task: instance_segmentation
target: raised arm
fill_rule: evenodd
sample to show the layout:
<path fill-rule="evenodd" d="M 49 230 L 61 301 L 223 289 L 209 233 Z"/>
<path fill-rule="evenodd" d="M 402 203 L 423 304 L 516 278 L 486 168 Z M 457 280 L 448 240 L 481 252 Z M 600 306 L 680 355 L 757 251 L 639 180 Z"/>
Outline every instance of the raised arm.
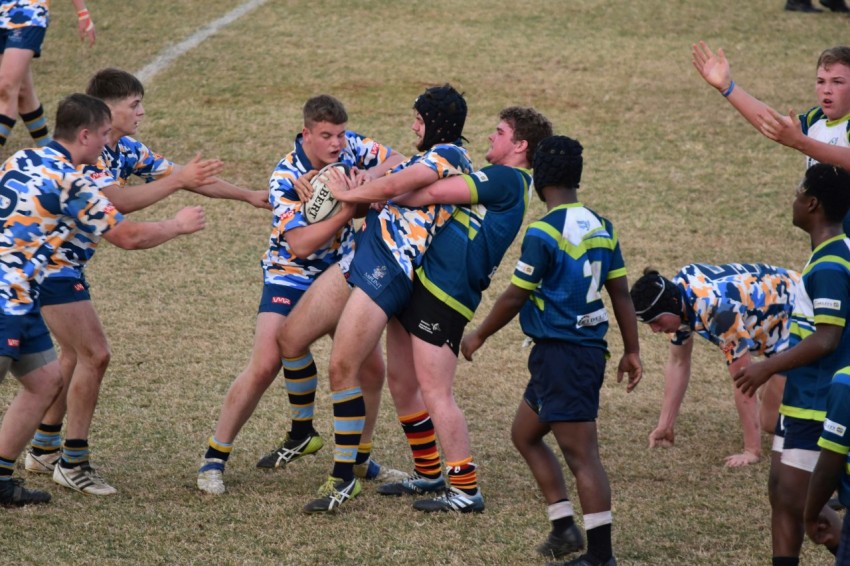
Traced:
<path fill-rule="evenodd" d="M 178 175 L 188 181 L 184 188 L 201 195 L 211 198 L 225 199 L 243 201 L 255 207 L 271 210 L 268 190 L 258 191 L 246 189 L 214 176 L 220 174 L 223 167 L 222 162 L 217 160 L 206 160 L 200 163 L 216 164 L 215 171 L 204 175 L 200 177 L 197 170 L 200 157 L 198 154 L 193 161 L 184 166 L 174 164 L 174 171 L 171 175 Z"/>

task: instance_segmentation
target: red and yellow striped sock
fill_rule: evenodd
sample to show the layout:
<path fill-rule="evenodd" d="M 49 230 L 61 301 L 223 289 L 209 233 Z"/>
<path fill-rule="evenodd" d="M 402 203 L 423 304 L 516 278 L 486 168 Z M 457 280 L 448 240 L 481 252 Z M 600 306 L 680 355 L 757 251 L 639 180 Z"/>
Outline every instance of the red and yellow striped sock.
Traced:
<path fill-rule="evenodd" d="M 456 462 L 447 462 L 446 466 L 448 478 L 451 486 L 460 490 L 470 495 L 474 495 L 478 491 L 477 476 L 477 466 L 472 460 L 471 456 Z"/>
<path fill-rule="evenodd" d="M 415 414 L 399 417 L 405 435 L 412 451 L 414 460 L 414 466 L 416 473 L 423 477 L 435 479 L 442 475 L 440 456 L 437 447 L 435 430 L 431 418 L 426 410 Z"/>

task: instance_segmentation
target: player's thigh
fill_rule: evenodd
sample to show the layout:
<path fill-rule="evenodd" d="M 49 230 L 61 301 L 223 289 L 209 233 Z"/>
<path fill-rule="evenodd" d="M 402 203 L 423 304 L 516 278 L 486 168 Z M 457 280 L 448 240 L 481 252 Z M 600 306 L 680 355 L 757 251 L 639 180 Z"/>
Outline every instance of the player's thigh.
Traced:
<path fill-rule="evenodd" d="M 30 65 L 34 56 L 34 52 L 26 49 L 12 48 L 6 48 L 0 60 L 0 88 L 7 89 L 11 87 L 17 88 L 27 80 L 31 81 Z"/>
<path fill-rule="evenodd" d="M 423 394 L 427 396 L 446 396 L 451 395 L 457 364 L 457 357 L 447 343 L 440 346 L 429 343 L 411 334 L 411 342 L 416 376 Z"/>
<path fill-rule="evenodd" d="M 42 306 L 41 313 L 53 336 L 62 349 L 70 349 L 81 357 L 104 356 L 108 355 L 108 344 L 104 329 L 91 301 L 85 300 L 59 304 Z"/>
<path fill-rule="evenodd" d="M 542 440 L 545 435 L 549 433 L 551 429 L 548 424 L 540 421 L 537 414 L 525 399 L 522 399 L 516 412 L 511 427 L 511 435 L 514 446 L 521 451 L 526 447 L 536 444 Z"/>
<path fill-rule="evenodd" d="M 278 337 L 282 354 L 287 357 L 293 357 L 302 354 L 317 340 L 327 334 L 331 334 L 335 328 L 345 305 L 350 295 L 350 290 L 338 266 L 332 266 L 316 279 L 310 286 L 287 317 L 287 322 L 282 328 Z"/>
<path fill-rule="evenodd" d="M 381 307 L 371 299 L 360 288 L 355 288 L 346 304 L 334 335 L 334 340 L 331 353 L 331 363 L 330 367 L 332 381 L 337 377 L 348 379 L 352 374 L 352 370 L 356 372 L 378 342 L 382 333 L 388 322 L 387 316 Z M 341 385 L 345 386 L 350 385 L 346 383 Z"/>

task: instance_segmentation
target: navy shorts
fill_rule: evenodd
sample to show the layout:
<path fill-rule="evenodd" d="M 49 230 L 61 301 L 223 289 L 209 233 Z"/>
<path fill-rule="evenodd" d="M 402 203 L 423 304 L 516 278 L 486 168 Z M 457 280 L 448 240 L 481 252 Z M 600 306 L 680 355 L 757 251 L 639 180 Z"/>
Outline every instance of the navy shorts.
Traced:
<path fill-rule="evenodd" d="M 818 441 L 823 431 L 823 422 L 814 420 L 794 418 L 786 415 L 780 415 L 776 425 L 775 436 L 783 438 L 783 450 L 800 449 L 800 450 L 819 451 Z"/>
<path fill-rule="evenodd" d="M 8 48 L 13 48 L 29 50 L 34 52 L 34 58 L 40 57 L 41 49 L 46 32 L 46 28 L 33 26 L 28 26 L 14 29 L 0 29 L 0 55 Z"/>
<path fill-rule="evenodd" d="M 306 291 L 292 287 L 282 285 L 268 284 L 264 284 L 262 295 L 258 311 L 259 313 L 266 312 L 276 313 L 287 317 Z"/>
<path fill-rule="evenodd" d="M 537 414 L 541 422 L 578 422 L 593 421 L 597 418 L 599 405 L 599 393 L 603 382 L 606 362 L 606 352 L 602 348 L 582 346 L 559 340 L 536 341 L 529 356 L 528 365 L 531 376 L 524 394 L 524 399 Z"/>
<path fill-rule="evenodd" d="M 45 278 L 39 286 L 39 301 L 40 305 L 45 306 L 57 305 L 90 300 L 89 285 L 83 276 L 78 278 L 70 277 L 51 277 Z"/>
<path fill-rule="evenodd" d="M 16 361 L 23 355 L 37 353 L 52 350 L 53 346 L 48 330 L 39 311 L 35 310 L 24 315 L 16 315 L 0 314 L 0 356 L 8 357 Z"/>
<path fill-rule="evenodd" d="M 348 282 L 364 291 L 385 313 L 388 319 L 400 313 L 407 305 L 410 300 L 413 287 L 412 282 L 380 237 L 380 225 L 377 221 L 366 224 L 366 230 L 357 241 L 357 246 L 348 272 Z"/>

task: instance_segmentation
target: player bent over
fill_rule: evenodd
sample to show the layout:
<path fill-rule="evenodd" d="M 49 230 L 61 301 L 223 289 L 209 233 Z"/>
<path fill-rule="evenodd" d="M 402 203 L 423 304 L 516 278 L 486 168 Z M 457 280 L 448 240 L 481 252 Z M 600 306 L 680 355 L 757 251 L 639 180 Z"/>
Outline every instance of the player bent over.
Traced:
<path fill-rule="evenodd" d="M 19 151 L 0 168 L 0 192 L 5 203 L 0 241 L 0 380 L 10 368 L 24 388 L 11 403 L 0 425 L 0 503 L 10 505 L 48 502 L 49 494 L 24 488 L 21 482 L 12 478 L 15 460 L 35 431 L 40 419 L 61 389 L 62 379 L 60 368 L 46 327 L 42 321 L 37 302 L 38 284 L 43 277 L 45 265 L 54 252 L 77 229 L 95 238 L 102 236 L 112 243 L 126 249 L 152 248 L 179 235 L 195 232 L 204 227 L 203 211 L 199 206 L 182 209 L 173 220 L 137 224 L 125 219 L 90 179 L 77 170 L 80 165 L 95 163 L 111 132 L 109 108 L 101 101 L 88 95 L 74 94 L 61 101 L 57 111 L 54 139 L 45 148 Z M 56 483 L 77 482 L 83 486 L 98 485 L 99 475 L 86 462 L 53 476 Z"/>
<path fill-rule="evenodd" d="M 850 365 L 850 334 L 846 327 L 850 314 L 850 239 L 843 233 L 842 222 L 850 208 L 850 174 L 841 168 L 817 163 L 807 170 L 793 202 L 793 223 L 810 235 L 812 254 L 801 274 L 805 296 L 798 298 L 794 321 L 796 338 L 791 348 L 762 362 L 740 369 L 735 377 L 736 384 L 746 394 L 751 395 L 774 373 L 786 373 L 786 382 L 772 455 L 768 486 L 771 509 L 772 552 L 774 565 L 797 565 L 804 536 L 804 509 L 808 490 L 819 454 L 819 438 L 825 430 L 830 386 L 837 372 Z M 838 518 L 832 509 L 824 508 L 820 512 L 829 524 L 838 525 Z"/>
<path fill-rule="evenodd" d="M 57 251 L 45 271 L 39 298 L 44 319 L 60 348 L 59 360 L 65 384 L 62 392 L 44 416 L 25 460 L 26 470 L 38 473 L 55 473 L 56 464 L 69 469 L 88 461 L 90 455 L 89 436 L 100 388 L 110 359 L 109 345 L 103 328 L 92 303 L 84 268 L 95 252 L 99 239 L 77 230 Z M 133 137 L 144 114 L 142 102 L 144 87 L 136 77 L 120 69 L 102 69 L 90 79 L 86 93 L 103 100 L 111 110 L 112 130 L 96 165 L 84 167 L 84 172 L 100 186 L 103 193 L 119 211 L 126 214 L 146 207 L 183 188 L 209 196 L 244 200 L 261 207 L 265 192 L 245 190 L 213 177 L 223 167 L 219 160 L 201 160 L 199 155 L 185 167 L 175 164 L 154 152 Z M 96 485 L 81 485 L 74 488 L 89 494 L 108 495 L 117 491 L 103 480 Z M 61 439 L 61 426 L 67 411 L 68 418 L 64 448 Z M 132 176 L 146 181 L 140 185 L 127 184 Z"/>
<path fill-rule="evenodd" d="M 354 231 L 352 221 L 355 207 L 349 206 L 327 220 L 308 225 L 302 212 L 302 204 L 295 189 L 296 182 L 308 172 L 338 161 L 379 175 L 403 160 L 402 156 L 373 140 L 346 129 L 348 116 L 341 102 L 327 94 L 308 99 L 303 109 L 304 127 L 295 140 L 295 148 L 278 163 L 269 181 L 269 199 L 273 209 L 272 228 L 268 248 L 261 261 L 264 283 L 256 324 L 253 349 L 249 364 L 235 379 L 225 397 L 215 432 L 209 439 L 203 462 L 198 472 L 197 485 L 200 490 L 212 494 L 224 493 L 223 471 L 237 435 L 255 409 L 260 399 L 282 367 L 277 341 L 277 336 L 292 310 L 317 277 L 351 251 Z M 297 458 L 318 451 L 324 442 L 312 428 L 312 412 L 316 383 L 315 373 L 304 372 L 304 361 L 285 361 L 285 377 L 291 409 L 293 429 L 281 447 L 271 455 L 260 460 L 258 467 L 280 467 Z M 383 360 L 374 364 L 373 381 L 379 382 L 375 389 L 379 394 L 384 378 Z"/>
<path fill-rule="evenodd" d="M 689 382 L 694 333 L 720 347 L 726 357 L 729 374 L 733 376 L 756 355 L 771 356 L 788 348 L 791 336 L 791 322 L 800 275 L 784 268 L 763 264 L 732 264 L 719 265 L 693 264 L 684 266 L 671 281 L 653 270 L 647 270 L 631 289 L 631 295 L 639 321 L 648 324 L 654 332 L 663 332 L 671 335 L 668 360 L 665 366 L 665 386 L 661 412 L 657 426 L 649 435 L 649 448 L 658 446 L 669 447 L 674 444 L 674 426 Z M 761 402 L 733 387 L 735 402 L 743 432 L 744 448 L 742 453 L 730 455 L 724 460 L 727 467 L 744 466 L 758 462 L 761 455 L 761 431 L 773 434 L 785 380 L 784 376 L 774 375 L 761 390 Z"/>
<path fill-rule="evenodd" d="M 629 373 L 627 391 L 632 391 L 642 376 L 636 320 L 628 289 L 625 266 L 620 250 L 617 234 L 609 221 L 583 206 L 576 198 L 582 171 L 582 145 L 566 136 L 554 136 L 540 142 L 533 160 L 535 188 L 550 212 L 540 220 L 531 224 L 524 235 L 521 255 L 510 284 L 481 325 L 462 339 L 461 351 L 469 361 L 487 338 L 503 327 L 519 313 L 522 330 L 535 344 L 527 361 L 531 377 L 512 425 L 512 441 L 528 464 L 548 504 L 552 530 L 540 551 L 561 548 L 581 540 L 558 460 L 543 439 L 552 431 L 574 476 L 587 530 L 587 554 L 565 563 L 574 566 L 616 565 L 611 543 L 611 493 L 607 475 L 598 455 L 596 418 L 606 361 L 608 316 L 600 293 L 603 285 L 609 293 L 624 344 L 624 354 L 618 365 L 618 382 Z"/>

